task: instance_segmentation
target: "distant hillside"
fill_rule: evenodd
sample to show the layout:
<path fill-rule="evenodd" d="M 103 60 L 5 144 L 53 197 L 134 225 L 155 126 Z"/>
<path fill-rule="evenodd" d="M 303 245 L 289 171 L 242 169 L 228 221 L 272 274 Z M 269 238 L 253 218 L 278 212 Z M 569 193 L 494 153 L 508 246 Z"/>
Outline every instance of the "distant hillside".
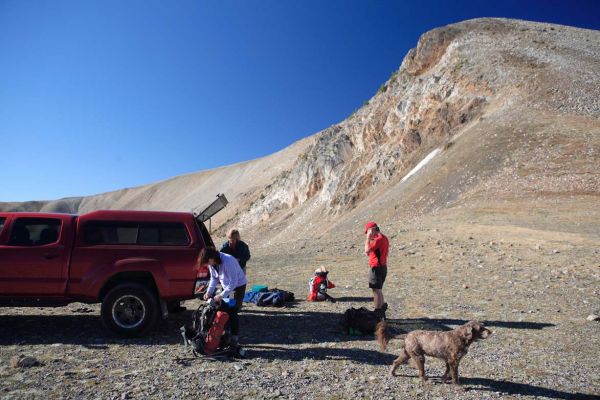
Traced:
<path fill-rule="evenodd" d="M 345 120 L 268 157 L 178 177 L 148 185 L 93 196 L 44 202 L 0 203 L 1 209 L 55 211 L 81 213 L 97 209 L 138 209 L 187 210 L 210 203 L 218 192 L 226 193 L 231 203 L 212 223 L 222 229 L 238 225 L 249 237 L 260 237 L 263 243 L 279 243 L 297 237 L 315 237 L 337 227 L 348 229 L 367 218 L 397 220 L 423 215 L 459 215 L 488 222 L 543 227 L 600 235 L 597 226 L 600 214 L 600 32 L 570 27 L 505 19 L 474 19 L 425 32 L 398 69 L 367 103 Z M 431 158 L 409 177 L 404 176 L 429 154 Z"/>

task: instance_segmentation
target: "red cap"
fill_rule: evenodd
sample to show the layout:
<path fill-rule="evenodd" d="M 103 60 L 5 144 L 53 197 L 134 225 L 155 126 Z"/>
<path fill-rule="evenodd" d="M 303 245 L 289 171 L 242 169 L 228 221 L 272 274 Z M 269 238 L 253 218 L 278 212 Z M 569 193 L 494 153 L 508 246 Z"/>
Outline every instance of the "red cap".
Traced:
<path fill-rule="evenodd" d="M 369 229 L 372 228 L 377 227 L 377 224 L 375 222 L 371 221 L 365 224 L 365 235 Z"/>

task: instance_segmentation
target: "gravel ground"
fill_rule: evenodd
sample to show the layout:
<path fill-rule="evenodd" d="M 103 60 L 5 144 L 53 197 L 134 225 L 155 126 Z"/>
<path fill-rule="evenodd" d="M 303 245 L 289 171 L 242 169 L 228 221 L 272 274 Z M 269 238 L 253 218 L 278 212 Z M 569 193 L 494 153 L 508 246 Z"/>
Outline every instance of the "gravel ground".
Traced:
<path fill-rule="evenodd" d="M 490 339 L 475 344 L 459 366 L 463 385 L 457 387 L 439 382 L 444 363 L 428 358 L 426 368 L 431 380 L 425 386 L 419 383 L 415 369 L 408 365 L 401 366 L 396 377 L 387 376 L 387 370 L 402 343 L 400 339 L 392 340 L 386 354 L 379 352 L 373 337 L 344 336 L 339 325 L 343 311 L 351 306 L 372 306 L 369 290 L 365 288 L 366 262 L 360 254 L 361 238 L 332 237 L 317 243 L 290 243 L 275 249 L 255 248 L 249 268 L 250 284 L 262 283 L 296 292 L 298 301 L 286 308 L 245 307 L 241 315 L 242 339 L 248 354 L 244 360 L 217 360 L 192 357 L 181 345 L 178 328 L 191 319 L 191 311 L 198 305 L 196 300 L 185 303 L 189 310 L 172 316 L 147 337 L 133 340 L 113 339 L 102 330 L 98 305 L 73 304 L 62 308 L 0 308 L 0 398 L 22 398 L 232 398 L 386 398 L 476 399 L 501 397 L 565 399 L 592 398 L 600 394 L 600 323 L 586 320 L 587 315 L 600 312 L 600 270 L 598 241 L 566 235 L 507 234 L 473 227 L 466 231 L 415 226 L 388 230 L 392 245 L 388 278 L 384 290 L 390 309 L 387 316 L 398 332 L 424 328 L 439 330 L 452 328 L 474 318 L 484 322 L 494 333 Z M 315 267 L 325 264 L 336 287 L 329 291 L 339 302 L 306 303 L 306 283 Z M 9 359 L 21 354 L 35 357 L 42 365 L 25 368 L 12 368 Z"/>

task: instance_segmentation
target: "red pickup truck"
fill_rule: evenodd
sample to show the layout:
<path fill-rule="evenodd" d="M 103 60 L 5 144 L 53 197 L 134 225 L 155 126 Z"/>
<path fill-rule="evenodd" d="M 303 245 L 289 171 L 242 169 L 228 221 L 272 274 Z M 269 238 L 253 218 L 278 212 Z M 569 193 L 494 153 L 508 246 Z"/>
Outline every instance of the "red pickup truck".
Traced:
<path fill-rule="evenodd" d="M 209 271 L 199 271 L 196 266 L 199 251 L 206 246 L 215 246 L 205 225 L 190 213 L 135 211 L 95 211 L 80 216 L 67 214 L 0 212 L 0 306 L 63 306 L 71 302 L 101 303 L 101 317 L 104 324 L 110 331 L 127 336 L 137 336 L 147 331 L 161 314 L 166 319 L 169 306 L 194 297 L 196 280 L 207 276 Z"/>

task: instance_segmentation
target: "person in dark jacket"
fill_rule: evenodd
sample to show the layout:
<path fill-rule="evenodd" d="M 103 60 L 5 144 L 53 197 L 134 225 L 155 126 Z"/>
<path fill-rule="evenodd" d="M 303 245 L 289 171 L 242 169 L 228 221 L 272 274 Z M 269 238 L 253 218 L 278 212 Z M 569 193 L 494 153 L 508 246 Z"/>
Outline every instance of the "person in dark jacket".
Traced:
<path fill-rule="evenodd" d="M 240 232 L 236 229 L 231 229 L 227 235 L 228 240 L 223 244 L 220 251 L 223 253 L 229 254 L 235 257 L 239 263 L 245 274 L 246 270 L 246 263 L 251 257 L 248 245 L 240 239 Z"/>

